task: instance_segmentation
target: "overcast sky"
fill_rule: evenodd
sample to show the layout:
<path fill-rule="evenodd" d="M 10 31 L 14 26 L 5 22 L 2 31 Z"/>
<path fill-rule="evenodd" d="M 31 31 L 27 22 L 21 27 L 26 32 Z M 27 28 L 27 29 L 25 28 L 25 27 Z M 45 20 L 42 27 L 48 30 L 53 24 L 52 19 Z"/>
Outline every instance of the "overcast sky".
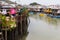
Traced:
<path fill-rule="evenodd" d="M 53 4 L 56 5 L 56 4 L 60 5 L 60 0 L 13 0 L 14 1 L 15 1 L 23 5 L 27 4 L 27 5 L 33 2 L 37 2 L 37 3 L 45 5 L 49 5 Z M 12 1 L 12 0 L 11 0 L 11 1 Z"/>

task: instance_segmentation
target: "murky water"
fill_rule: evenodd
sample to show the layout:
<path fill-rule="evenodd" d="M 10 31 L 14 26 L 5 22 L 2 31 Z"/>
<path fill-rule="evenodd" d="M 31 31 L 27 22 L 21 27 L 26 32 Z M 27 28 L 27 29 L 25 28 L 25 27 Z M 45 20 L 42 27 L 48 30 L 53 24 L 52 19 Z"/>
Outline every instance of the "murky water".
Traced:
<path fill-rule="evenodd" d="M 29 33 L 27 37 L 26 36 L 25 40 L 60 40 L 60 19 L 58 18 L 51 18 L 46 16 L 46 15 L 43 17 L 41 17 L 37 14 L 33 15 L 32 14 L 29 18 L 30 20 L 30 24 L 28 28 Z"/>

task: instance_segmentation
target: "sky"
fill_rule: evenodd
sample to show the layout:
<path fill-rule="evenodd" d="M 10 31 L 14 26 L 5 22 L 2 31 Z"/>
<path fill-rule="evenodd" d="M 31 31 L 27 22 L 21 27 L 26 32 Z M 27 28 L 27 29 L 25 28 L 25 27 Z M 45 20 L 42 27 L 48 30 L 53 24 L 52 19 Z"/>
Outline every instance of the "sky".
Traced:
<path fill-rule="evenodd" d="M 13 2 L 15 2 L 15 1 L 20 4 L 25 5 L 27 5 L 31 3 L 36 2 L 43 5 L 58 5 L 56 4 L 60 5 L 60 0 L 13 0 Z M 11 1 L 12 1 L 12 0 L 11 0 Z"/>

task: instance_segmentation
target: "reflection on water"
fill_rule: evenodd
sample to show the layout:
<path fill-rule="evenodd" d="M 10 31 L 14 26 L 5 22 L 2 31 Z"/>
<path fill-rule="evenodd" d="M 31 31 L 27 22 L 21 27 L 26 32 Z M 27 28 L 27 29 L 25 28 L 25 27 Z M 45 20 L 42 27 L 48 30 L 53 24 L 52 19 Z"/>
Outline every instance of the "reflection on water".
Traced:
<path fill-rule="evenodd" d="M 35 15 L 31 15 L 30 18 L 29 16 L 30 22 L 28 29 L 29 33 L 27 37 L 26 36 L 25 40 L 60 40 L 60 19 L 56 18 L 52 18 L 47 16 L 46 15 L 42 17 L 40 16 L 38 15 L 40 14 L 33 14 Z"/>
<path fill-rule="evenodd" d="M 60 19 L 58 18 L 52 18 L 45 15 L 46 16 L 42 17 L 36 14 L 37 15 L 30 16 L 36 19 L 37 21 L 40 20 L 41 21 L 42 20 L 46 22 L 46 23 L 50 25 L 57 26 L 60 24 L 60 20 L 59 22 Z"/>
<path fill-rule="evenodd" d="M 57 20 L 49 17 L 47 17 L 47 22 L 50 24 L 57 26 L 58 24 L 57 25 Z"/>

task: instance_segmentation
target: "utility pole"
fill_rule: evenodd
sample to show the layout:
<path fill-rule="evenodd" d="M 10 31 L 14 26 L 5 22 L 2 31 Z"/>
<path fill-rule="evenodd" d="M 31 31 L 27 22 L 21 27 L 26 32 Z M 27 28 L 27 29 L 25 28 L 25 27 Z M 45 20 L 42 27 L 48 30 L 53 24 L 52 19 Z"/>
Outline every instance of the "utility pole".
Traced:
<path fill-rule="evenodd" d="M 2 5 L 0 1 L 0 8 L 2 8 Z"/>

